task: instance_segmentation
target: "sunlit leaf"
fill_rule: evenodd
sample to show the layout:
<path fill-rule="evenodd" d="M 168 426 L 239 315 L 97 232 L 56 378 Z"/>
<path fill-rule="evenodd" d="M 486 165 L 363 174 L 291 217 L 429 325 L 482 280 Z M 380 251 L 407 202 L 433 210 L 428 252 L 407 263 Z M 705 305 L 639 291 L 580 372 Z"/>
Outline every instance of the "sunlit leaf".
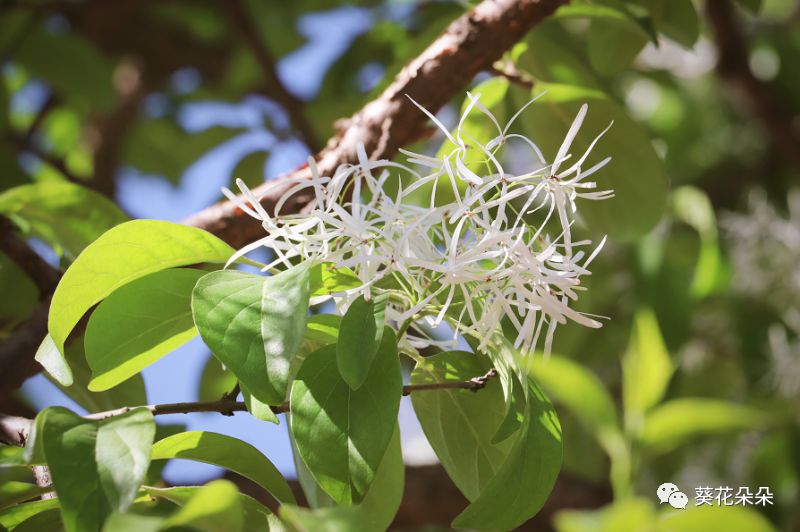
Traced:
<path fill-rule="evenodd" d="M 55 344 L 61 352 L 67 337 L 77 323 L 88 310 L 121 286 L 154 272 L 174 267 L 203 263 L 225 263 L 233 252 L 232 248 L 211 234 L 196 228 L 161 221 L 147 220 L 134 220 L 115 227 L 105 233 L 82 252 L 64 275 L 53 296 L 49 317 L 49 330 Z"/>
<path fill-rule="evenodd" d="M 254 481 L 270 492 L 280 502 L 294 502 L 294 497 L 286 481 L 274 465 L 264 455 L 251 445 L 236 438 L 211 432 L 191 431 L 173 435 L 161 440 L 154 445 L 152 451 L 152 460 L 179 458 L 203 462 L 219 466 L 238 473 Z"/>
<path fill-rule="evenodd" d="M 199 270 L 178 268 L 155 272 L 121 287 L 100 303 L 92 314 L 86 329 L 84 342 L 87 361 L 92 371 L 93 378 L 89 385 L 90 391 L 102 391 L 113 387 L 136 374 L 196 335 L 190 304 L 192 291 L 196 283 L 206 272 Z"/>

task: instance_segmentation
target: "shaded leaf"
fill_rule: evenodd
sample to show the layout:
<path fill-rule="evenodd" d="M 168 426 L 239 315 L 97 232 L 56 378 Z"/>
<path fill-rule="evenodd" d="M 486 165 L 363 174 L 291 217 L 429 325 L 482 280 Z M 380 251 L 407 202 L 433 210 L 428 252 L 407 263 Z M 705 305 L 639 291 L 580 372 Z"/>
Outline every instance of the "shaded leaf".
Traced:
<path fill-rule="evenodd" d="M 295 357 L 305 332 L 309 300 L 308 269 L 302 265 L 270 277 L 249 274 L 233 270 L 213 272 L 205 276 L 197 283 L 192 296 L 192 311 L 200 334 L 215 356 L 229 368 L 254 397 L 265 404 L 279 405 L 285 401 L 289 384 L 300 363 Z"/>
<path fill-rule="evenodd" d="M 477 499 L 482 489 L 498 471 L 506 459 L 513 444 L 513 439 L 508 439 L 497 445 L 490 441 L 505 418 L 505 404 L 499 380 L 492 380 L 477 393 L 461 389 L 447 389 L 411 394 L 412 404 L 428 441 L 448 474 L 460 491 L 471 501 Z M 411 375 L 410 384 L 427 384 L 464 381 L 483 375 L 491 368 L 490 362 L 484 357 L 465 352 L 451 351 L 425 358 L 423 362 L 418 363 Z"/>
<path fill-rule="evenodd" d="M 308 356 L 298 374 L 291 391 L 292 431 L 300 455 L 319 485 L 339 504 L 348 505 L 361 502 L 372 483 L 393 433 L 402 392 L 402 381 L 394 334 L 387 329 L 364 384 L 357 390 L 352 390 L 337 371 L 336 346 L 332 345 L 321 348 Z"/>
<path fill-rule="evenodd" d="M 385 311 L 388 294 L 384 293 L 367 301 L 362 295 L 353 301 L 341 321 L 338 335 L 337 348 L 337 366 L 340 374 L 350 388 L 356 390 L 362 385 L 368 374 L 374 358 L 381 344 L 385 323 Z"/>
<path fill-rule="evenodd" d="M 508 456 L 498 471 L 482 490 L 478 498 L 456 517 L 452 524 L 455 528 L 472 528 L 480 530 L 512 529 L 522 524 L 539 511 L 552 489 L 561 466 L 562 454 L 561 431 L 557 416 L 548 399 L 534 381 L 529 381 L 524 420 L 519 434 Z"/>
<path fill-rule="evenodd" d="M 400 443 L 399 428 L 396 427 L 392 438 L 376 474 L 375 479 L 361 503 L 353 506 L 338 506 L 311 510 L 291 505 L 283 505 L 280 510 L 281 518 L 299 532 L 342 532 L 354 530 L 369 532 L 380 532 L 389 528 L 400 505 L 403 493 L 404 481 L 404 468 Z"/>

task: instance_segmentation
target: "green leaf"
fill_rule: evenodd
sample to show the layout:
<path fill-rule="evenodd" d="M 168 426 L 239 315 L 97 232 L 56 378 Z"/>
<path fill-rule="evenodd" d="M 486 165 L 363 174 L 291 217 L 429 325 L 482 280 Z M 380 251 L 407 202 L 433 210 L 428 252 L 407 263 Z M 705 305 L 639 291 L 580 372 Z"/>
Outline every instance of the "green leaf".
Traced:
<path fill-rule="evenodd" d="M 92 314 L 87 326 L 84 343 L 87 361 L 94 376 L 88 386 L 91 391 L 107 390 L 126 380 L 195 336 L 196 332 L 191 312 L 191 293 L 196 283 L 206 272 L 198 270 L 180 268 L 155 272 L 134 281 L 118 289 L 100 303 Z"/>
<path fill-rule="evenodd" d="M 198 399 L 201 401 L 210 401 L 219 400 L 223 395 L 228 393 L 234 388 L 238 381 L 235 375 L 227 369 L 216 357 L 209 355 L 200 380 L 198 392 Z"/>
<path fill-rule="evenodd" d="M 34 445 L 40 446 L 46 459 L 61 506 L 62 517 L 67 531 L 97 530 L 111 511 L 124 511 L 131 503 L 147 471 L 150 460 L 149 452 L 155 432 L 155 425 L 150 412 L 145 409 L 135 409 L 125 414 L 98 421 L 88 420 L 60 407 L 52 407 L 37 415 L 37 426 Z"/>
<path fill-rule="evenodd" d="M 47 334 L 36 351 L 34 358 L 57 383 L 65 387 L 70 387 L 73 383 L 73 374 L 69 364 L 66 359 L 54 342 L 50 334 Z"/>
<path fill-rule="evenodd" d="M 252 445 L 232 437 L 211 432 L 191 431 L 177 434 L 161 440 L 154 445 L 152 451 L 152 460 L 159 460 L 177 458 L 193 460 L 220 466 L 240 474 L 256 482 L 269 492 L 279 501 L 285 503 L 293 503 L 295 500 L 289 485 L 274 465 Z"/>
<path fill-rule="evenodd" d="M 655 315 L 652 310 L 644 308 L 637 311 L 628 348 L 622 359 L 623 403 L 627 427 L 635 432 L 641 421 L 643 414 L 658 403 L 663 397 L 670 379 L 675 369 L 666 347 Z"/>
<path fill-rule="evenodd" d="M 700 31 L 699 19 L 692 0 L 656 0 L 651 7 L 651 15 L 658 31 L 688 49 L 692 48 L 698 39 Z"/>
<path fill-rule="evenodd" d="M 367 376 L 374 358 L 381 344 L 385 323 L 385 311 L 388 294 L 384 293 L 368 301 L 362 296 L 353 301 L 341 321 L 337 345 L 337 364 L 339 372 L 342 377 L 353 390 L 360 388 Z"/>
<path fill-rule="evenodd" d="M 612 398 L 598 377 L 571 360 L 558 356 L 552 355 L 548 358 L 538 357 L 531 360 L 532 375 L 555 401 L 562 403 L 586 426 L 594 430 L 599 431 L 618 428 L 618 421 L 616 409 Z"/>
<path fill-rule="evenodd" d="M 338 506 L 311 510 L 291 505 L 283 505 L 280 509 L 280 516 L 289 525 L 300 532 L 333 532 L 354 531 L 377 532 L 387 530 L 391 524 L 402 500 L 404 481 L 404 465 L 402 459 L 399 428 L 396 427 L 392 438 L 375 476 L 374 481 L 360 504 L 352 506 Z"/>
<path fill-rule="evenodd" d="M 73 381 L 70 386 L 64 386 L 56 381 L 53 382 L 69 397 L 89 412 L 98 412 L 120 408 L 126 406 L 147 404 L 147 400 L 144 380 L 141 375 L 136 375 L 110 390 L 99 392 L 89 391 L 89 384 L 91 380 L 91 371 L 85 357 L 82 338 L 77 338 L 66 347 L 65 360 L 71 370 Z"/>
<path fill-rule="evenodd" d="M 234 532 L 241 531 L 244 523 L 242 506 L 236 486 L 228 480 L 221 479 L 212 481 L 195 492 L 176 513 L 166 521 L 165 527 L 186 527 L 207 532 Z"/>
<path fill-rule="evenodd" d="M 105 522 L 103 528 L 103 532 L 159 532 L 163 527 L 166 520 L 165 517 L 158 515 L 149 515 L 137 513 L 130 511 L 126 513 L 113 513 Z"/>
<path fill-rule="evenodd" d="M 298 373 L 291 392 L 292 432 L 300 455 L 319 485 L 339 504 L 348 505 L 361 502 L 373 481 L 393 433 L 402 392 L 402 380 L 394 333 L 387 328 L 368 375 L 361 388 L 352 390 L 337 371 L 336 346 L 330 345 L 322 348 L 309 355 Z"/>
<path fill-rule="evenodd" d="M 0 509 L 8 507 L 29 500 L 51 490 L 32 483 L 12 480 L 4 480 L 0 487 Z"/>
<path fill-rule="evenodd" d="M 600 74 L 613 75 L 627 68 L 647 43 L 649 38 L 637 24 L 626 18 L 619 19 L 596 19 L 592 20 L 587 39 L 588 55 L 590 63 Z"/>
<path fill-rule="evenodd" d="M 461 389 L 446 389 L 411 394 L 412 404 L 428 441 L 451 479 L 468 500 L 472 501 L 478 498 L 482 489 L 499 470 L 507 457 L 514 441 L 510 438 L 496 445 L 490 441 L 505 418 L 505 403 L 499 381 L 495 379 L 488 382 L 486 386 L 477 393 Z M 492 364 L 484 357 L 466 352 L 452 351 L 431 356 L 418 363 L 411 375 L 410 384 L 428 384 L 465 381 L 486 374 Z"/>
<path fill-rule="evenodd" d="M 335 268 L 334 264 L 326 263 L 317 265 L 311 268 L 309 272 L 310 278 L 310 293 L 312 297 L 332 294 L 361 286 L 363 284 L 359 278 L 348 268 Z"/>
<path fill-rule="evenodd" d="M 4 253 L 0 252 L 0 294 L 4 294 L 0 301 L 0 332 L 5 325 L 11 326 L 29 317 L 39 304 L 39 290 L 30 278 L 12 261 Z"/>
<path fill-rule="evenodd" d="M 638 439 L 652 452 L 664 452 L 681 446 L 699 436 L 724 434 L 730 432 L 764 427 L 773 420 L 766 412 L 749 407 L 714 399 L 688 398 L 669 401 L 648 412 Z"/>
<path fill-rule="evenodd" d="M 242 392 L 244 401 L 246 405 L 248 412 L 259 420 L 271 422 L 277 425 L 279 421 L 271 406 L 258 400 L 246 387 L 240 385 Z"/>
<path fill-rule="evenodd" d="M 265 404 L 280 405 L 285 401 L 289 384 L 300 363 L 295 356 L 301 343 L 306 326 L 309 300 L 309 274 L 306 266 L 302 265 L 270 277 L 230 270 L 213 272 L 200 279 L 192 294 L 192 310 L 196 324 L 201 336 L 217 358 L 231 370 L 254 397 Z"/>
<path fill-rule="evenodd" d="M 267 531 L 271 528 L 269 524 L 272 516 L 270 511 L 264 506 L 251 497 L 237 491 L 236 495 L 238 500 L 239 512 L 240 517 L 234 520 L 234 524 L 241 521 L 243 531 Z M 180 506 L 188 506 L 189 502 L 198 494 L 213 484 L 226 483 L 235 489 L 233 484 L 225 480 L 216 480 L 205 486 L 185 486 L 169 488 L 157 488 L 143 485 L 143 490 L 152 496 L 168 500 Z M 226 504 L 237 506 L 237 503 L 233 503 L 230 494 L 231 490 L 227 487 L 215 487 L 197 501 L 206 500 L 210 508 L 220 512 L 215 516 L 208 512 L 204 512 L 202 508 L 198 508 L 198 502 L 193 503 L 194 508 L 184 513 L 182 519 L 192 516 L 199 517 L 203 515 L 211 519 L 212 523 L 217 523 L 217 515 L 224 516 L 228 510 L 221 505 L 205 498 L 214 495 L 220 495 L 226 500 Z M 226 531 L 231 529 L 224 527 L 224 521 L 222 521 L 223 528 L 219 530 Z M 200 524 L 196 522 L 190 526 L 196 527 Z M 218 530 L 217 529 L 201 528 L 201 530 Z"/>
<path fill-rule="evenodd" d="M 325 345 L 337 342 L 342 318 L 335 314 L 317 314 L 309 317 L 307 321 L 307 327 L 304 335 L 304 339 Z"/>
<path fill-rule="evenodd" d="M 627 116 L 621 108 L 601 92 L 591 89 L 573 86 L 538 82 L 533 90 L 535 94 L 546 91 L 529 112 L 521 116 L 526 133 L 537 143 L 547 157 L 552 158 L 556 153 L 569 127 L 583 104 L 588 102 L 589 110 L 580 131 L 572 145 L 571 153 L 578 154 L 586 150 L 596 136 L 613 121 L 613 125 L 597 144 L 585 164 L 586 169 L 608 156 L 613 156 L 611 162 L 595 175 L 600 190 L 613 189 L 616 197 L 602 201 L 578 201 L 581 215 L 592 232 L 610 235 L 618 239 L 632 239 L 648 232 L 661 218 L 667 199 L 667 178 L 662 162 L 652 147 L 647 132 Z"/>
<path fill-rule="evenodd" d="M 707 195 L 700 189 L 690 186 L 682 186 L 673 191 L 671 195 L 673 209 L 676 217 L 682 220 L 697 231 L 700 237 L 701 245 L 698 259 L 691 288 L 692 295 L 697 298 L 702 298 L 712 293 L 720 284 L 723 271 L 721 254 L 719 245 L 716 218 L 713 207 Z"/>
<path fill-rule="evenodd" d="M 89 309 L 121 286 L 154 272 L 174 267 L 202 263 L 225 263 L 233 252 L 232 248 L 211 234 L 196 228 L 161 221 L 147 220 L 134 220 L 112 228 L 85 249 L 66 272 L 53 295 L 49 317 L 49 331 L 58 349 L 62 352 L 67 337 L 77 323 Z"/>
<path fill-rule="evenodd" d="M 452 523 L 453 527 L 483 530 L 508 530 L 516 528 L 538 512 L 548 497 L 560 470 L 562 457 L 561 428 L 554 410 L 544 393 L 533 381 L 529 381 L 524 420 L 518 436 L 508 456 L 494 477 L 488 482 L 479 495 Z"/>
<path fill-rule="evenodd" d="M 558 512 L 554 519 L 555 528 L 559 532 L 606 532 L 629 531 L 653 531 L 657 523 L 657 517 L 653 503 L 646 499 L 640 498 L 627 498 L 614 503 L 597 510 L 566 510 Z"/>
<path fill-rule="evenodd" d="M 9 530 L 13 530 L 19 525 L 28 519 L 48 511 L 59 507 L 59 499 L 53 498 L 15 505 L 0 511 L 0 526 L 4 527 Z"/>
<path fill-rule="evenodd" d="M 659 521 L 657 529 L 658 532 L 670 532 L 674 531 L 687 532 L 704 532 L 712 530 L 723 530 L 727 532 L 774 532 L 776 529 L 764 515 L 754 509 L 736 506 L 704 506 L 700 507 L 689 507 L 685 511 L 675 512 L 664 512 Z"/>
<path fill-rule="evenodd" d="M 128 220 L 127 216 L 110 200 L 98 193 L 85 187 L 64 181 L 45 181 L 37 183 L 19 186 L 8 190 L 0 194 L 0 213 L 11 215 L 26 235 L 40 238 L 58 250 L 63 249 L 69 257 L 75 257 L 87 246 L 111 228 Z"/>

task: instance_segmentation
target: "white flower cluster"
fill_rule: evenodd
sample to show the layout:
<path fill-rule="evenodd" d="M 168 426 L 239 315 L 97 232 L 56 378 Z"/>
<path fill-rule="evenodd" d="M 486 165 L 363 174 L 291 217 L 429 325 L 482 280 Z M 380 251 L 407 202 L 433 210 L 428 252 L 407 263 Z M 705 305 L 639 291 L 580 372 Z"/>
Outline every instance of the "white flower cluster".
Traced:
<path fill-rule="evenodd" d="M 525 106 L 503 128 L 475 95 L 468 94 L 468 104 L 453 134 L 432 115 L 420 107 L 443 132 L 452 150 L 439 158 L 403 151 L 412 167 L 384 160 L 369 161 L 362 145 L 358 149 L 358 164 L 341 165 L 332 176 L 320 175 L 312 158 L 308 160 L 312 177 L 294 179 L 270 215 L 243 182 L 237 180 L 243 199 L 226 190 L 225 195 L 261 223 L 268 235 L 240 250 L 232 260 L 262 245 L 274 251 L 274 260 L 264 270 L 296 263 L 298 258 L 316 263 L 332 263 L 341 268 L 350 268 L 363 283 L 357 288 L 333 296 L 341 306 L 362 293 L 366 298 L 390 285 L 394 295 L 390 317 L 398 322 L 425 319 L 434 327 L 446 321 L 452 329 L 454 343 L 459 333 L 479 338 L 483 347 L 491 341 L 504 319 L 518 331 L 515 346 L 527 352 L 535 348 L 544 330 L 545 352 L 549 352 L 556 325 L 571 320 L 589 327 L 600 327 L 600 322 L 569 307 L 577 297 L 582 276 L 590 274 L 588 267 L 603 243 L 588 254 L 584 251 L 590 241 L 573 241 L 571 227 L 576 217 L 576 198 L 599 200 L 613 196 L 611 191 L 594 192 L 596 184 L 585 179 L 608 163 L 610 157 L 584 170 L 585 160 L 604 130 L 574 163 L 564 170 L 572 144 L 588 110 L 582 106 L 553 162 L 548 164 L 534 141 L 508 130 Z M 537 167 L 517 175 L 503 169 L 501 149 L 513 140 L 530 150 Z M 498 132 L 489 142 L 481 143 L 466 132 L 465 121 L 473 111 L 485 114 Z M 282 207 L 293 195 L 313 188 L 313 204 L 300 214 L 281 214 Z"/>

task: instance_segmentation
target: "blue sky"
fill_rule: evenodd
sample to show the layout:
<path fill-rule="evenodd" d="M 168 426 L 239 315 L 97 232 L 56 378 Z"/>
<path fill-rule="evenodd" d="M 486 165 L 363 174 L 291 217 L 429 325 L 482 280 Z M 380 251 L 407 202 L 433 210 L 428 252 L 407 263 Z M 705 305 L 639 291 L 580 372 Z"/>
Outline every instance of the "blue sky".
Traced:
<path fill-rule="evenodd" d="M 248 129 L 244 133 L 215 148 L 187 169 L 177 187 L 160 177 L 144 175 L 133 169 L 124 169 L 119 176 L 118 199 L 123 209 L 135 217 L 179 221 L 214 202 L 219 196 L 220 187 L 230 183 L 232 172 L 240 158 L 254 151 L 269 152 L 264 170 L 266 180 L 288 171 L 302 163 L 309 153 L 300 141 L 280 139 L 262 127 L 266 114 L 273 124 L 285 123 L 286 117 L 275 105 L 258 98 L 248 97 L 236 104 L 207 102 L 188 105 L 180 115 L 181 124 L 189 131 L 198 131 L 217 125 Z M 350 7 L 304 16 L 298 23 L 299 30 L 309 40 L 305 45 L 281 59 L 278 65 L 279 76 L 291 92 L 304 99 L 312 98 L 319 89 L 326 70 L 356 36 L 370 29 L 373 19 L 371 11 Z M 294 469 L 285 422 L 278 426 L 257 420 L 243 412 L 232 417 L 215 414 L 180 414 L 157 417 L 159 424 L 185 423 L 188 430 L 206 430 L 224 433 L 251 443 L 269 457 L 284 474 L 294 477 Z M 197 400 L 198 381 L 210 354 L 200 339 L 195 338 L 143 371 L 149 403 L 165 403 Z M 82 411 L 41 374 L 25 382 L 23 389 L 37 408 L 59 405 Z M 425 461 L 430 454 L 408 400 L 403 399 L 400 416 L 405 450 L 410 451 L 410 459 Z M 165 476 L 170 482 L 191 483 L 204 481 L 219 473 L 218 467 L 174 459 L 167 465 Z M 190 86 L 198 82 L 190 73 L 182 72 L 175 76 L 175 83 Z M 30 94 L 14 103 L 21 106 L 27 105 L 36 95 Z M 365 77 L 380 76 L 379 68 L 362 73 Z M 145 103 L 150 107 L 158 107 L 155 99 Z M 374 80 L 364 79 L 363 84 L 368 87 Z"/>

